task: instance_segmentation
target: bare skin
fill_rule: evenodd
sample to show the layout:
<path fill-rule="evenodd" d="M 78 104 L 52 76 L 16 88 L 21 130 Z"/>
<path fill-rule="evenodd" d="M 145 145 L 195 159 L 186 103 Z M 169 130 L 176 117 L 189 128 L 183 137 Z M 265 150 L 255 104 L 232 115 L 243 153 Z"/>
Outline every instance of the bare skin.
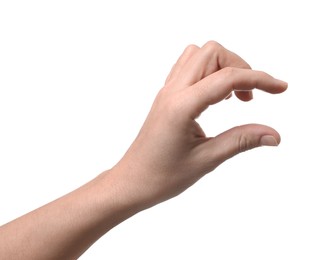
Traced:
<path fill-rule="evenodd" d="M 122 159 L 111 169 L 106 171 L 76 190 L 58 199 L 0 227 L 0 254 L 3 259 L 76 259 L 102 236 L 118 224 L 139 212 L 178 195 L 226 160 L 240 153 L 263 145 L 276 146 L 280 143 L 280 136 L 277 131 L 267 126 L 253 124 L 235 127 L 222 133 L 215 137 L 207 137 L 200 126 L 195 120 L 207 107 L 228 98 L 234 93 L 241 101 L 251 101 L 254 88 L 273 94 L 283 93 L 287 88 L 287 83 L 276 79 L 264 72 L 252 70 L 245 61 L 216 42 L 210 41 L 200 48 L 193 45 L 187 47 L 172 69 L 163 87 L 159 92 L 140 132 Z"/>

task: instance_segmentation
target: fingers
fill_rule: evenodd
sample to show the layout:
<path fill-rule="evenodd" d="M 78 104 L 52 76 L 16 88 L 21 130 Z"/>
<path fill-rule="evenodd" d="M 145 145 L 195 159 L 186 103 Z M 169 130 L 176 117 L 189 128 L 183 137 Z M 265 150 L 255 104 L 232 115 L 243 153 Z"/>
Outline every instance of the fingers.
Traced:
<path fill-rule="evenodd" d="M 251 68 L 248 63 L 236 54 L 228 50 L 218 43 L 214 41 L 208 41 L 201 49 L 197 46 L 193 45 L 188 46 L 173 67 L 165 82 L 166 85 L 173 80 L 176 79 L 175 88 L 183 88 L 187 86 L 190 86 L 211 74 L 225 67 L 233 67 L 249 69 Z M 248 101 L 253 98 L 252 91 L 235 92 L 238 98 L 243 101 Z"/>
<path fill-rule="evenodd" d="M 189 45 L 184 51 L 172 68 L 165 82 L 165 84 L 167 84 L 172 80 L 176 78 L 179 73 L 180 73 L 182 68 L 189 60 L 196 51 L 200 49 L 198 46 L 194 45 Z"/>
<path fill-rule="evenodd" d="M 269 93 L 275 94 L 283 92 L 287 89 L 287 83 L 277 79 L 264 72 L 247 69 L 231 68 L 226 68 L 210 75 L 197 83 L 189 89 L 191 91 L 191 95 L 189 107 L 193 117 L 195 118 L 205 110 L 208 106 L 216 103 L 228 97 L 231 92 L 234 91 L 238 92 L 249 91 L 256 89 L 262 90 Z"/>
<path fill-rule="evenodd" d="M 202 145 L 201 149 L 208 151 L 207 156 L 209 161 L 207 162 L 211 164 L 212 168 L 216 168 L 220 164 L 226 160 L 242 152 L 261 146 L 277 146 L 280 142 L 280 136 L 278 132 L 272 128 L 262 125 L 254 124 L 250 124 L 246 125 L 235 127 L 211 139 Z"/>
<path fill-rule="evenodd" d="M 189 62 L 184 63 L 179 72 L 179 78 L 178 82 L 183 85 L 188 86 L 192 85 L 211 74 L 217 71 L 226 67 L 234 67 L 241 68 L 250 69 L 250 66 L 240 57 L 236 54 L 228 50 L 218 43 L 214 41 L 210 41 L 198 50 L 193 52 L 193 56 L 189 57 Z"/>
<path fill-rule="evenodd" d="M 235 96 L 241 100 L 241 101 L 245 101 L 245 102 L 249 101 L 253 99 L 253 92 L 251 91 L 235 91 Z"/>

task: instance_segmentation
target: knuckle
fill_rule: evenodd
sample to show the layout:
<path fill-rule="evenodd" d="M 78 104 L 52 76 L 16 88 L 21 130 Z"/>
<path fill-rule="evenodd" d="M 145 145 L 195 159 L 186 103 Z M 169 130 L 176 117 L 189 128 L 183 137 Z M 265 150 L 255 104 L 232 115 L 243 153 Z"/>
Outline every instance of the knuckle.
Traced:
<path fill-rule="evenodd" d="M 239 149 L 238 151 L 239 153 L 244 152 L 252 148 L 251 146 L 251 142 L 250 141 L 246 136 L 242 134 L 238 139 L 238 149 Z"/>
<path fill-rule="evenodd" d="M 188 45 L 185 49 L 185 52 L 192 53 L 197 50 L 199 49 L 199 47 L 193 44 Z"/>
<path fill-rule="evenodd" d="M 195 53 L 200 49 L 199 47 L 193 44 L 188 45 L 185 49 L 184 52 L 183 52 L 185 56 L 189 57 L 191 56 Z"/>
<path fill-rule="evenodd" d="M 258 146 L 257 145 L 256 139 L 249 135 L 245 133 L 245 132 L 241 126 L 237 126 L 236 129 L 237 127 L 237 153 L 241 153 L 252 149 Z"/>
<path fill-rule="evenodd" d="M 231 77 L 235 75 L 237 71 L 237 69 L 233 67 L 226 67 L 220 70 L 220 71 L 223 75 L 225 77 L 229 77 L 227 78 Z"/>
<path fill-rule="evenodd" d="M 223 50 L 223 46 L 217 42 L 213 40 L 211 40 L 207 42 L 204 46 L 204 48 L 212 52 L 216 52 L 221 51 Z"/>

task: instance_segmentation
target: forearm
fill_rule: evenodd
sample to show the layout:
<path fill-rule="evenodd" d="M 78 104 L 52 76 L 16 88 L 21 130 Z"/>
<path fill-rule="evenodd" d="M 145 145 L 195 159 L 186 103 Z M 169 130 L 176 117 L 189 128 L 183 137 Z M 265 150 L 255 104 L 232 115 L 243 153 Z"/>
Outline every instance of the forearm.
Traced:
<path fill-rule="evenodd" d="M 132 196 L 126 195 L 131 193 L 127 188 L 126 180 L 121 177 L 121 171 L 112 169 L 103 173 L 87 184 L 57 200 L 50 203 L 23 216 L 5 225 L 0 228 L 0 254 L 3 259 L 76 259 L 94 243 L 99 238 L 116 225 L 143 209 L 141 205 L 132 200 Z"/>

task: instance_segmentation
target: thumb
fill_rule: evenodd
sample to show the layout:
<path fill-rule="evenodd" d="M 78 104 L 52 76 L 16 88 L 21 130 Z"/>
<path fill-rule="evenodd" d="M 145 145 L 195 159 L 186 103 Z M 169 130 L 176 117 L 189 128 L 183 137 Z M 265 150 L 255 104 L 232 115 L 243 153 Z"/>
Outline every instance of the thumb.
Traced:
<path fill-rule="evenodd" d="M 277 146 L 280 142 L 280 136 L 278 132 L 272 128 L 263 125 L 255 124 L 247 124 L 249 125 L 238 126 L 226 131 L 215 137 L 211 139 L 205 144 L 208 151 L 212 151 L 211 153 L 212 157 L 212 161 L 217 166 L 226 160 L 240 153 L 257 147 L 264 146 Z"/>

